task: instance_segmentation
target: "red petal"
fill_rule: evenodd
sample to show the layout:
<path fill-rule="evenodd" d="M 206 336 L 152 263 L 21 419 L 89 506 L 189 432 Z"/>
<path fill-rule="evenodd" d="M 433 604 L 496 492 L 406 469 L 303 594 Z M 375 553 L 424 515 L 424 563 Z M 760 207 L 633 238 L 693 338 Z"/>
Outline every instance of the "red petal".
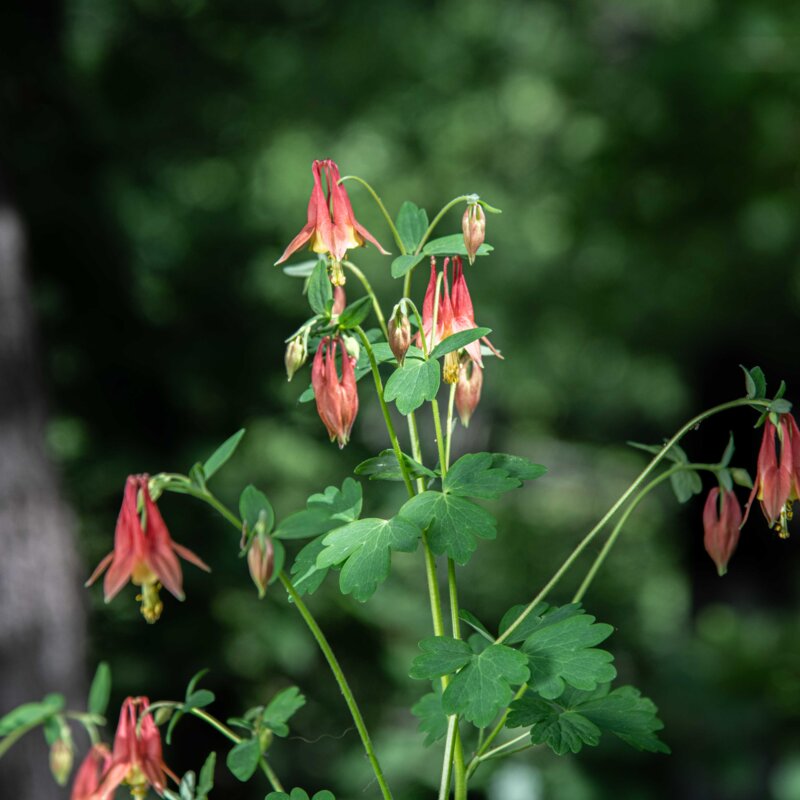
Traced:
<path fill-rule="evenodd" d="M 151 498 L 146 484 L 143 490 L 144 497 L 147 529 L 146 534 L 146 543 L 147 547 L 146 562 L 167 590 L 181 601 L 184 597 L 182 587 L 182 573 L 178 559 L 173 550 L 174 545 L 165 523 L 157 506 Z"/>

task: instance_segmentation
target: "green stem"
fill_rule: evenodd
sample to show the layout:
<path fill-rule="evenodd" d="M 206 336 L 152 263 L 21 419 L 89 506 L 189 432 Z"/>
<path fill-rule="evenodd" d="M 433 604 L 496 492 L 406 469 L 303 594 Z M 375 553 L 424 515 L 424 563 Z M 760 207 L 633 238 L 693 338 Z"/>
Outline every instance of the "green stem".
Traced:
<path fill-rule="evenodd" d="M 305 604 L 287 575 L 282 570 L 278 577 L 301 615 L 327 661 L 346 703 L 354 722 L 382 793 L 384 800 L 392 800 L 392 796 L 384 777 L 371 740 L 356 700 L 339 663 L 324 634 L 310 611 Z M 242 522 L 219 501 L 206 490 L 205 494 L 196 496 L 205 501 L 214 508 L 240 532 L 242 528 Z M 357 328 L 362 336 L 366 340 L 362 330 Z"/>
<path fill-rule="evenodd" d="M 530 739 L 530 730 L 506 742 L 476 758 L 471 762 L 468 771 L 468 778 L 472 774 L 481 762 L 497 756 L 498 754 L 507 755 L 511 753 L 503 753 L 504 750 L 526 739 Z M 531 745 L 530 744 L 526 747 L 512 752 L 518 752 L 524 749 L 528 749 Z"/>
<path fill-rule="evenodd" d="M 340 184 L 348 180 L 354 180 L 364 186 L 371 195 L 377 204 L 388 224 L 397 245 L 400 251 L 401 255 L 405 255 L 407 252 L 397 229 L 382 201 L 371 185 L 361 178 L 353 175 L 343 176 L 339 181 Z"/>
<path fill-rule="evenodd" d="M 38 726 L 43 723 L 41 719 L 40 719 L 33 722 L 22 726 L 7 734 L 0 742 L 0 758 L 24 735 Z"/>
<path fill-rule="evenodd" d="M 445 452 L 447 467 L 449 470 L 451 454 L 451 444 L 453 429 L 453 416 L 455 396 L 457 385 L 455 383 L 450 385 L 450 390 L 448 404 L 448 408 L 446 428 L 446 441 Z"/>
<path fill-rule="evenodd" d="M 678 442 L 683 436 L 709 417 L 727 410 L 747 405 L 757 405 L 768 408 L 772 401 L 741 398 L 711 408 L 699 414 L 684 424 L 674 436 L 669 440 L 601 519 L 575 548 L 551 579 L 526 607 L 516 619 L 495 642 L 499 644 L 507 639 L 559 581 L 604 526 L 638 489 L 655 468 L 663 459 L 671 447 Z"/>
<path fill-rule="evenodd" d="M 281 571 L 279 578 L 310 630 L 327 661 L 341 690 L 358 732 L 383 796 L 387 800 L 391 800 L 392 796 L 384 777 L 370 737 L 359 708 L 342 669 L 325 636 L 311 613 L 285 573 Z"/>
<path fill-rule="evenodd" d="M 368 295 L 371 298 L 373 307 L 381 329 L 387 342 L 389 338 L 388 330 L 380 304 L 377 297 L 364 273 L 354 264 L 348 260 L 344 260 L 343 266 L 348 269 L 359 279 Z"/>
<path fill-rule="evenodd" d="M 388 408 L 384 399 L 384 390 L 378 367 L 371 344 L 362 328 L 357 325 L 356 330 L 367 352 L 379 401 L 390 440 L 402 474 L 409 496 L 413 497 L 415 493 L 391 418 Z"/>

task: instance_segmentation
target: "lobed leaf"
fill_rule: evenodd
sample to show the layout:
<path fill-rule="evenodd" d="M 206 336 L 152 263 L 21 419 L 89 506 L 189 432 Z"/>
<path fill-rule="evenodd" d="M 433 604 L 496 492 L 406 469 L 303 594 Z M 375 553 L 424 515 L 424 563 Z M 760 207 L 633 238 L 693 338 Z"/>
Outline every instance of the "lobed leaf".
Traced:
<path fill-rule="evenodd" d="M 283 737 L 287 736 L 289 732 L 287 722 L 297 711 L 305 705 L 306 699 L 297 687 L 292 686 L 275 695 L 262 713 L 262 722 L 278 736 Z"/>
<path fill-rule="evenodd" d="M 233 775 L 240 781 L 245 782 L 250 779 L 255 772 L 258 766 L 261 754 L 259 742 L 256 738 L 250 738 L 237 743 L 228 753 L 226 760 L 226 764 Z"/>
<path fill-rule="evenodd" d="M 388 379 L 384 389 L 384 400 L 389 401 L 395 401 L 399 412 L 406 415 L 417 409 L 423 402 L 433 400 L 436 396 L 440 383 L 440 366 L 435 360 L 423 361 L 406 357 L 403 366 L 397 368 Z"/>
<path fill-rule="evenodd" d="M 440 693 L 432 692 L 423 696 L 411 709 L 411 713 L 420 719 L 418 730 L 425 735 L 424 746 L 428 747 L 440 740 L 446 735 L 448 723 L 447 716 L 442 707 L 442 699 Z"/>

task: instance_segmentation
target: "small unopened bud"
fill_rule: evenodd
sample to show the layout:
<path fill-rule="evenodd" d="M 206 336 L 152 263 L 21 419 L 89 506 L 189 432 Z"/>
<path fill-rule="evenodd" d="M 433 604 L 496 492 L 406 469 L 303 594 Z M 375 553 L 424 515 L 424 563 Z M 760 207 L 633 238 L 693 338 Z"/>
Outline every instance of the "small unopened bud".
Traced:
<path fill-rule="evenodd" d="M 461 367 L 455 397 L 456 408 L 463 427 L 468 427 L 470 419 L 480 400 L 482 384 L 482 369 L 471 360 L 467 360 Z"/>
<path fill-rule="evenodd" d="M 168 707 L 160 707 L 154 712 L 153 717 L 157 726 L 160 727 L 170 721 L 174 713 L 175 709 L 172 707 Z"/>
<path fill-rule="evenodd" d="M 290 382 L 297 371 L 305 362 L 307 358 L 307 352 L 304 340 L 302 336 L 297 336 L 288 343 L 285 354 L 285 364 L 288 380 Z"/>
<path fill-rule="evenodd" d="M 398 365 L 402 366 L 411 342 L 411 331 L 408 317 L 403 308 L 401 303 L 398 303 L 388 324 L 389 342 L 388 342 L 392 352 L 397 360 Z"/>
<path fill-rule="evenodd" d="M 250 575 L 258 591 L 259 598 L 264 598 L 274 567 L 274 548 L 271 538 L 267 535 L 258 535 L 253 538 L 247 555 L 247 559 Z"/>
<path fill-rule="evenodd" d="M 483 244 L 485 236 L 485 227 L 486 223 L 483 209 L 479 203 L 469 203 L 462 218 L 462 226 L 464 241 L 470 264 L 473 264 L 479 247 Z"/>
<path fill-rule="evenodd" d="M 335 285 L 333 292 L 333 298 L 332 315 L 337 316 L 341 314 L 346 305 L 346 296 L 344 288 L 340 285 Z"/>
<path fill-rule="evenodd" d="M 452 384 L 457 384 L 459 377 L 459 359 L 457 351 L 451 351 L 444 356 L 443 373 L 442 377 L 445 383 Z"/>
<path fill-rule="evenodd" d="M 360 344 L 356 338 L 348 335 L 343 335 L 341 338 L 345 350 L 348 355 L 357 361 L 360 354 Z"/>
<path fill-rule="evenodd" d="M 59 737 L 51 746 L 49 756 L 49 766 L 54 779 L 61 787 L 66 784 L 72 770 L 74 754 L 71 741 Z"/>

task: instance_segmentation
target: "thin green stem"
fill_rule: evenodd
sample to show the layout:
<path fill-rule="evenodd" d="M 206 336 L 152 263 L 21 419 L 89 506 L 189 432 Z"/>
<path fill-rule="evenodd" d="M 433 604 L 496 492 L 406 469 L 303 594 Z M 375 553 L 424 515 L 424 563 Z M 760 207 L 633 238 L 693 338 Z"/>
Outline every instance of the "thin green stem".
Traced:
<path fill-rule="evenodd" d="M 430 236 L 442 218 L 451 208 L 468 199 L 469 195 L 462 195 L 448 202 L 438 213 L 431 222 L 415 250 L 415 255 L 419 254 Z"/>
<path fill-rule="evenodd" d="M 631 502 L 624 511 L 616 523 L 610 535 L 572 599 L 573 603 L 578 602 L 583 598 L 616 541 L 624 526 L 632 513 L 638 506 L 648 493 L 674 474 L 684 469 L 698 468 L 694 465 L 682 465 L 678 464 L 665 471 L 648 483 Z"/>
<path fill-rule="evenodd" d="M 426 337 L 421 316 L 415 303 L 406 296 L 404 296 L 403 301 L 411 306 L 411 307 L 416 319 L 422 347 L 423 356 L 425 360 L 428 360 L 429 355 Z"/>
<path fill-rule="evenodd" d="M 415 493 L 391 418 L 389 410 L 385 401 L 383 384 L 371 344 L 362 328 L 357 325 L 356 330 L 366 350 L 372 372 L 377 394 L 390 440 L 402 474 L 409 496 L 413 497 Z"/>
<path fill-rule="evenodd" d="M 437 399 L 435 397 L 431 402 L 432 413 L 434 422 L 436 441 L 442 475 L 442 480 L 446 475 L 448 466 L 446 457 L 445 446 L 441 422 L 441 418 Z"/>
<path fill-rule="evenodd" d="M 42 719 L 40 719 L 33 722 L 15 729 L 15 730 L 6 735 L 0 742 L 0 758 L 21 738 L 27 733 L 34 729 L 42 723 Z"/>
<path fill-rule="evenodd" d="M 357 176 L 351 175 L 340 178 L 339 183 L 343 183 L 348 180 L 354 180 L 364 186 L 371 195 L 377 204 L 388 224 L 391 230 L 393 236 L 402 255 L 406 254 L 406 250 L 399 233 L 395 225 L 381 199 L 369 183 Z"/>
<path fill-rule="evenodd" d="M 449 470 L 451 454 L 451 445 L 453 429 L 453 418 L 454 404 L 457 385 L 456 383 L 450 385 L 450 390 L 448 403 L 448 407 L 446 429 L 446 439 L 445 454 L 447 467 Z"/>
<path fill-rule="evenodd" d="M 389 338 L 387 325 L 378 299 L 368 280 L 362 271 L 354 264 L 350 260 L 345 260 L 342 265 L 348 269 L 359 279 L 368 295 L 371 298 L 373 307 L 381 329 L 387 342 Z"/>
<path fill-rule="evenodd" d="M 526 607 L 516 619 L 497 640 L 498 645 L 506 640 L 522 623 L 538 604 L 554 587 L 604 526 L 639 488 L 659 463 L 663 460 L 670 448 L 686 434 L 709 417 L 721 412 L 746 405 L 758 405 L 767 408 L 772 401 L 741 398 L 718 405 L 699 414 L 684 424 L 674 436 L 669 440 L 601 519 L 579 543 L 551 579 Z"/>
<path fill-rule="evenodd" d="M 325 636 L 311 613 L 285 573 L 281 571 L 279 578 L 310 630 L 327 661 L 343 695 L 356 727 L 378 783 L 385 800 L 391 800 L 392 796 L 384 777 L 370 737 L 359 708 L 345 675 Z"/>
<path fill-rule="evenodd" d="M 391 792 L 386 782 L 362 715 L 345 675 L 331 647 L 313 615 L 303 601 L 286 573 L 281 571 L 279 578 L 292 601 L 301 615 L 327 661 L 348 707 L 382 793 L 384 800 L 392 800 Z M 234 527 L 241 532 L 242 522 L 218 500 L 206 490 L 204 495 L 195 495 L 211 505 Z M 362 330 L 357 328 L 362 336 L 366 340 Z"/>
<path fill-rule="evenodd" d="M 471 775 L 475 770 L 480 762 L 487 760 L 500 754 L 507 755 L 503 751 L 526 739 L 530 739 L 530 731 L 527 731 L 514 738 L 486 752 L 478 758 L 474 759 L 469 768 L 468 775 Z M 521 749 L 528 749 L 527 747 Z"/>

